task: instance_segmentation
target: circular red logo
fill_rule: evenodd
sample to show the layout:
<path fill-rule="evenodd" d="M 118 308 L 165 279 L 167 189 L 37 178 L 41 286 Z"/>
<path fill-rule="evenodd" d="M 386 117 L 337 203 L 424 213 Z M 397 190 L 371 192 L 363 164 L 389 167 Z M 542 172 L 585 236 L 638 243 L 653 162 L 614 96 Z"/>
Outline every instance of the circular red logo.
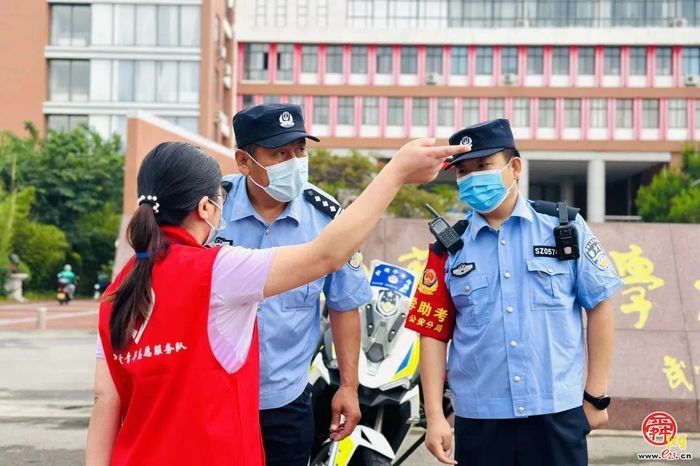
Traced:
<path fill-rule="evenodd" d="M 674 438 L 677 432 L 677 424 L 674 418 L 668 413 L 659 411 L 649 414 L 643 421 L 641 428 L 644 439 L 651 445 L 659 447 L 668 445 L 669 440 Z"/>

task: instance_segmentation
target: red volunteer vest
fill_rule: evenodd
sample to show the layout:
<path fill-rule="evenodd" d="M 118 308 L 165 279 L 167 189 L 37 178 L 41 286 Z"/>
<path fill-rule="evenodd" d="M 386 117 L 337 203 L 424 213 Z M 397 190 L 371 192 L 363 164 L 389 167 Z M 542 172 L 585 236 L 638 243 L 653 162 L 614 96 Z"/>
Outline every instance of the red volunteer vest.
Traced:
<path fill-rule="evenodd" d="M 100 306 L 99 330 L 110 372 L 121 400 L 122 423 L 113 448 L 111 465 L 199 465 L 264 466 L 264 454 L 259 424 L 259 350 L 256 324 L 247 360 L 237 372 L 230 374 L 225 371 L 212 352 L 208 335 L 208 318 L 213 265 L 220 248 L 205 249 L 194 238 L 181 228 L 162 227 L 170 242 L 170 249 L 166 258 L 153 267 L 152 286 L 155 293 L 155 304 L 149 319 L 143 324 L 138 325 L 134 336 L 124 350 L 116 351 L 111 347 L 109 326 L 112 304 L 104 301 Z M 109 291 L 120 285 L 133 266 L 133 259 L 122 270 Z"/>

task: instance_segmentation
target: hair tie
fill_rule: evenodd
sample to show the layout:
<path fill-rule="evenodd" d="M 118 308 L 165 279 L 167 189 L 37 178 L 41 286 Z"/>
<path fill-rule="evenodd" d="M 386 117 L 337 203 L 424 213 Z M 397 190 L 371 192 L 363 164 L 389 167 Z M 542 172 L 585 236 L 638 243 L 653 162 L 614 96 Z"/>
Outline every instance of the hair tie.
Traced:
<path fill-rule="evenodd" d="M 137 252 L 135 255 L 138 260 L 146 260 L 150 258 L 151 257 L 149 253 L 147 252 Z"/>
<path fill-rule="evenodd" d="M 140 206 L 145 203 L 150 204 L 152 207 L 155 214 L 158 214 L 160 205 L 157 201 L 157 196 L 150 195 L 144 196 L 146 195 L 141 195 L 138 199 L 138 205 Z"/>

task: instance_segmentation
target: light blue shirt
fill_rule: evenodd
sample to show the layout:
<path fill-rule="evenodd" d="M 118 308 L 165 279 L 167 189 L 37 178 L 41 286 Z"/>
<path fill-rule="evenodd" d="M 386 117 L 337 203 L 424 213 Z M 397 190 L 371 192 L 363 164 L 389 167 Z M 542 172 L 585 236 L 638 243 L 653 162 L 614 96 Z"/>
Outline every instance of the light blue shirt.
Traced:
<path fill-rule="evenodd" d="M 262 302 L 258 318 L 260 345 L 260 409 L 271 409 L 283 406 L 296 399 L 303 391 L 306 386 L 311 359 L 320 341 L 320 293 L 324 293 L 329 308 L 335 311 L 351 311 L 372 299 L 372 293 L 362 268 L 345 264 L 340 270 L 301 287 L 266 299 Z M 302 195 L 291 201 L 280 215 L 272 224 L 268 225 L 255 210 L 248 197 L 245 179 L 242 175 L 230 175 L 223 179 L 233 183 L 223 210 L 227 228 L 216 237 L 231 241 L 236 245 L 254 249 L 260 249 L 299 244 L 313 240 L 330 221 L 330 217 L 305 200 Z"/>
<path fill-rule="evenodd" d="M 479 213 L 468 213 L 469 225 L 462 236 L 464 247 L 455 255 L 450 255 L 446 264 L 445 281 L 457 311 L 456 325 L 449 354 L 448 375 L 454 398 L 455 412 L 459 417 L 482 419 L 515 418 L 555 413 L 581 406 L 583 398 L 585 357 L 582 308 L 591 309 L 612 295 L 622 284 L 613 266 L 584 220 L 579 215 L 573 223 L 578 228 L 579 260 L 560 261 L 551 255 L 555 243 L 552 229 L 560 223 L 558 218 L 536 212 L 524 198 L 520 197 L 511 216 L 496 232 Z"/>

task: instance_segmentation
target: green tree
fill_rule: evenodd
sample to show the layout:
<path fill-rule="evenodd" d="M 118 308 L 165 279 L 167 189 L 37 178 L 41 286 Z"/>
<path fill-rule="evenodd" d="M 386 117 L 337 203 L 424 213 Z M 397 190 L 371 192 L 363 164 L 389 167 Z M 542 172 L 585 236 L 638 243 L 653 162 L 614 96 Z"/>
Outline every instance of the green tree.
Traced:
<path fill-rule="evenodd" d="M 35 278 L 31 285 L 53 289 L 52 280 L 62 263 L 69 262 L 80 277 L 79 292 L 89 292 L 97 274 L 114 255 L 114 243 L 118 234 L 123 185 L 123 158 L 120 154 L 121 143 L 117 136 L 106 139 L 84 126 L 68 131 L 50 131 L 44 139 L 40 138 L 35 128 L 28 124 L 26 135 L 22 137 L 9 133 L 3 133 L 2 157 L 0 157 L 0 188 L 8 191 L 11 180 L 15 178 L 18 189 L 32 188 L 35 193 L 31 209 L 18 231 L 14 245 L 31 264 Z M 38 256 L 20 243 L 34 233 L 46 236 L 48 242 L 40 247 L 47 258 L 45 265 L 35 261 Z M 16 161 L 16 177 L 11 177 L 11 164 L 7 162 L 12 156 Z M 45 271 L 51 267 L 57 267 L 54 272 Z"/>
<path fill-rule="evenodd" d="M 380 170 L 380 166 L 372 159 L 356 151 L 346 156 L 337 156 L 326 150 L 320 149 L 313 152 L 310 158 L 310 181 L 328 193 L 338 197 L 342 194 L 358 195 L 371 181 Z M 439 212 L 444 213 L 457 203 L 457 195 L 455 190 L 440 184 L 429 186 L 421 186 L 409 185 L 402 188 L 388 209 L 388 213 L 397 217 L 420 218 L 427 218 L 431 216 L 424 207 L 424 203 L 429 203 Z"/>
<path fill-rule="evenodd" d="M 682 168 L 678 171 L 665 169 L 656 175 L 648 185 L 640 187 L 636 200 L 638 211 L 643 220 L 649 222 L 700 223 L 700 152 L 689 147 L 684 150 Z"/>

